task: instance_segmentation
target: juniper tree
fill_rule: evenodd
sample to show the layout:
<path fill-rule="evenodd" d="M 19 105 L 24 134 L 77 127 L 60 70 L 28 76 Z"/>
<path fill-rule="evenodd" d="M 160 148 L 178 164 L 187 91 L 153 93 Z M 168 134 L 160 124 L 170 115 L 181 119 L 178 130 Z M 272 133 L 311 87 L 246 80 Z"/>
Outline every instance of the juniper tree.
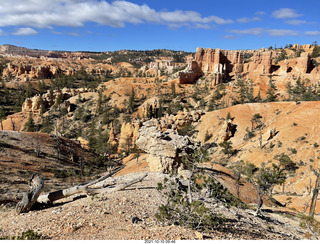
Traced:
<path fill-rule="evenodd" d="M 167 222 L 170 226 L 172 224 L 186 226 L 200 231 L 213 229 L 224 221 L 224 218 L 216 215 L 204 204 L 204 199 L 213 198 L 228 205 L 234 205 L 239 206 L 239 200 L 233 196 L 230 192 L 215 180 L 213 175 L 208 171 L 201 167 L 201 163 L 208 160 L 206 151 L 200 148 L 191 153 L 184 155 L 182 160 L 186 169 L 188 169 L 189 173 L 185 178 L 185 180 L 174 176 L 169 179 L 165 178 L 163 183 L 158 183 L 158 188 L 157 188 L 166 199 L 160 207 L 159 205 L 159 210 L 156 214 L 156 218 L 161 221 Z"/>
<path fill-rule="evenodd" d="M 259 114 L 261 113 L 257 113 L 253 115 L 250 121 L 251 121 L 251 131 L 252 131 L 257 128 L 260 128 L 263 124 L 262 120 L 261 122 L 262 116 Z"/>
<path fill-rule="evenodd" d="M 266 163 L 262 163 L 260 168 L 255 167 L 252 163 L 246 163 L 244 167 L 242 172 L 247 176 L 247 180 L 251 182 L 255 186 L 258 196 L 256 210 L 256 216 L 262 216 L 261 208 L 263 204 L 263 199 L 264 195 L 271 192 L 275 185 L 279 185 L 284 183 L 287 177 L 287 171 L 291 170 L 295 168 L 295 164 L 284 155 L 279 155 L 277 158 L 279 162 L 278 164 L 273 163 L 271 167 L 266 167 Z"/>

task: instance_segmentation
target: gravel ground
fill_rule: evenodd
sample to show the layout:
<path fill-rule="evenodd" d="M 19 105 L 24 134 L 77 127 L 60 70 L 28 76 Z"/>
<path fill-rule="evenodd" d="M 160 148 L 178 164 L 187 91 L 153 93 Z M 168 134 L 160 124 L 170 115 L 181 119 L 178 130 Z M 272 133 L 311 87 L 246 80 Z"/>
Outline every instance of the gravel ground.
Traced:
<path fill-rule="evenodd" d="M 150 173 L 143 181 L 129 187 L 125 190 L 111 193 L 107 195 L 86 196 L 76 196 L 58 201 L 53 206 L 23 214 L 17 215 L 14 209 L 4 207 L 0 208 L 0 236 L 14 236 L 30 229 L 42 234 L 45 239 L 62 240 L 128 240 L 132 239 L 139 240 L 164 240 L 221 239 L 225 240 L 230 239 L 304 239 L 308 230 L 299 228 L 299 222 L 281 215 L 268 213 L 266 219 L 257 218 L 252 213 L 253 211 L 234 208 L 227 208 L 217 202 L 214 206 L 214 211 L 225 216 L 227 220 L 223 225 L 208 233 L 201 233 L 190 229 L 177 226 L 168 226 L 158 223 L 154 215 L 157 211 L 162 199 L 161 195 L 156 189 L 157 183 L 162 181 L 165 175 L 158 173 Z M 117 177 L 114 181 L 137 177 L 141 173 L 134 173 L 129 175 Z M 309 238 L 315 238 L 312 234 Z"/>

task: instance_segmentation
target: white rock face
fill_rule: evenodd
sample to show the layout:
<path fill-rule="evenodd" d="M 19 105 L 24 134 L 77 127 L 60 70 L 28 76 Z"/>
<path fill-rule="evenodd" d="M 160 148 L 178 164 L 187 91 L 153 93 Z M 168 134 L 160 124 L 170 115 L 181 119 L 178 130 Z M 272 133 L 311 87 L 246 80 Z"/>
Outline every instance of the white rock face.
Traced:
<path fill-rule="evenodd" d="M 192 153 L 195 147 L 194 145 L 187 136 L 181 136 L 177 134 L 174 130 L 169 129 L 165 132 L 161 132 L 151 121 L 148 121 L 143 124 L 139 131 L 139 134 L 136 141 L 136 145 L 141 149 L 145 151 L 149 154 L 147 161 L 149 163 L 150 171 L 155 172 L 172 173 L 176 173 L 179 169 L 183 169 L 183 164 L 181 159 L 183 153 Z"/>

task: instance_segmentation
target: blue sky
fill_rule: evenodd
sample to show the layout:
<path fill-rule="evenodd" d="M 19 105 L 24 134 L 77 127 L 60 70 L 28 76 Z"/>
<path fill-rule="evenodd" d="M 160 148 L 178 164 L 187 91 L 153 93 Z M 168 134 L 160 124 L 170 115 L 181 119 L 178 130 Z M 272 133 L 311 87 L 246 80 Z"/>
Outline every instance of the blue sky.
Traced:
<path fill-rule="evenodd" d="M 123 49 L 146 50 L 162 48 L 189 51 L 195 51 L 197 47 L 206 47 L 226 49 L 257 49 L 263 47 L 275 46 L 279 47 L 288 44 L 310 44 L 315 41 L 320 42 L 320 0 L 303 1 L 299 0 L 286 0 L 282 1 L 268 0 L 218 0 L 124 0 L 120 1 L 102 0 L 0 0 L 0 44 L 9 44 L 33 48 L 52 50 L 83 51 L 111 51 Z"/>

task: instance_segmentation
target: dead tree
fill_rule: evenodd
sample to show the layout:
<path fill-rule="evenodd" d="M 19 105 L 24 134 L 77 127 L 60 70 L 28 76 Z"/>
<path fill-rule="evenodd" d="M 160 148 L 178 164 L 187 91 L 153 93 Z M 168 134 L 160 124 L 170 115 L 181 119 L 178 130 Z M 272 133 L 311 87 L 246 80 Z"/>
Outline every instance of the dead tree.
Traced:
<path fill-rule="evenodd" d="M 12 130 L 15 131 L 15 124 L 13 120 L 12 121 L 12 117 L 11 116 L 10 120 L 11 118 Z"/>
<path fill-rule="evenodd" d="M 70 160 L 73 162 L 75 161 L 75 156 L 76 152 L 74 143 L 72 142 L 71 142 L 67 143 L 67 144 L 69 151 Z"/>
<path fill-rule="evenodd" d="M 58 162 L 61 158 L 61 145 L 62 143 L 60 138 L 58 138 L 60 137 L 56 135 L 54 136 L 55 138 L 55 146 L 57 153 L 57 160 Z"/>
<path fill-rule="evenodd" d="M 313 171 L 317 178 L 316 179 L 315 186 L 313 190 L 313 194 L 310 206 L 309 216 L 313 218 L 315 213 L 316 204 L 319 191 L 320 185 L 320 169 L 316 170 L 313 168 L 310 169 Z"/>
<path fill-rule="evenodd" d="M 37 157 L 40 157 L 41 151 L 41 145 L 39 137 L 39 132 L 37 131 L 36 139 L 35 150 L 35 151 L 37 155 Z"/>
<path fill-rule="evenodd" d="M 125 188 L 143 180 L 148 174 L 144 173 L 141 175 L 131 180 L 118 185 L 112 184 L 107 184 L 102 182 L 122 169 L 125 166 L 121 166 L 99 178 L 73 187 L 53 192 L 43 195 L 39 196 L 43 188 L 44 184 L 39 174 L 33 176 L 30 182 L 30 190 L 24 194 L 22 200 L 18 203 L 16 207 L 16 211 L 18 214 L 28 212 L 35 203 L 37 202 L 41 204 L 48 204 L 61 199 L 71 196 L 75 194 L 83 193 L 88 194 L 105 194 L 125 189 Z"/>
<path fill-rule="evenodd" d="M 18 203 L 16 207 L 16 211 L 18 214 L 28 212 L 37 200 L 44 187 L 44 183 L 39 173 L 33 175 L 29 183 L 30 188 L 28 192 L 23 193 L 23 197 L 21 201 L 19 202 Z"/>
<path fill-rule="evenodd" d="M 39 196 L 37 200 L 37 202 L 44 204 L 52 203 L 53 202 L 73 195 L 76 194 L 82 193 L 89 194 L 93 195 L 98 194 L 110 193 L 111 192 L 123 190 L 125 188 L 131 185 L 141 181 L 147 176 L 147 173 L 144 174 L 128 182 L 122 184 L 115 187 L 90 188 L 88 187 L 108 178 L 112 174 L 114 174 L 114 172 L 108 174 L 93 182 L 91 182 L 83 184 L 66 189 L 53 192 L 52 192 L 48 194 Z"/>

